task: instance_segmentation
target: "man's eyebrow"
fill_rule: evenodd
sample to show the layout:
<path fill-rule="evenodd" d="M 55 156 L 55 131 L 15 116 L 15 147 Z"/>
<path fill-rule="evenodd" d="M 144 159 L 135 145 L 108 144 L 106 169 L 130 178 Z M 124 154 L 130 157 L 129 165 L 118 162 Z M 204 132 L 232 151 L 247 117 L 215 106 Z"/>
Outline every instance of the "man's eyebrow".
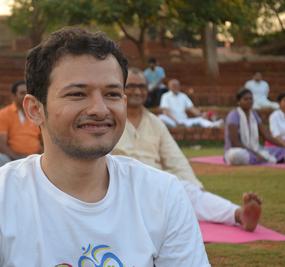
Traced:
<path fill-rule="evenodd" d="M 74 88 L 75 87 L 84 89 L 88 87 L 87 84 L 79 83 L 73 83 L 69 84 L 64 87 L 63 88 L 63 89 L 67 89 Z"/>
<path fill-rule="evenodd" d="M 118 83 L 113 83 L 115 84 L 108 84 L 104 87 L 110 89 L 115 89 L 119 88 L 120 89 L 124 87 L 122 84 Z"/>
<path fill-rule="evenodd" d="M 67 85 L 66 86 L 62 88 L 64 89 L 68 89 L 76 87 L 77 88 L 85 89 L 89 87 L 89 85 L 82 83 L 72 83 Z M 122 84 L 118 83 L 113 83 L 115 84 L 108 84 L 103 87 L 110 89 L 114 89 L 118 88 L 120 89 L 124 87 Z"/>

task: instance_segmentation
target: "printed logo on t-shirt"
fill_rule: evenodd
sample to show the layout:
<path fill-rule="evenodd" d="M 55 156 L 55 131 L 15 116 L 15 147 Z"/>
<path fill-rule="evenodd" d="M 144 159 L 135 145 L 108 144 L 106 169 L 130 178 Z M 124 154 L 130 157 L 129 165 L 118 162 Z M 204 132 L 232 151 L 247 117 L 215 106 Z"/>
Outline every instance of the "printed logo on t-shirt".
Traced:
<path fill-rule="evenodd" d="M 111 247 L 110 247 L 106 245 L 100 245 L 93 247 L 93 246 L 89 244 L 87 248 L 83 247 L 82 246 L 83 253 L 81 257 L 79 258 L 77 267 L 124 267 L 123 263 L 121 261 L 114 253 L 110 252 Z M 56 267 L 76 267 L 72 265 L 67 263 L 62 263 L 55 266 Z"/>

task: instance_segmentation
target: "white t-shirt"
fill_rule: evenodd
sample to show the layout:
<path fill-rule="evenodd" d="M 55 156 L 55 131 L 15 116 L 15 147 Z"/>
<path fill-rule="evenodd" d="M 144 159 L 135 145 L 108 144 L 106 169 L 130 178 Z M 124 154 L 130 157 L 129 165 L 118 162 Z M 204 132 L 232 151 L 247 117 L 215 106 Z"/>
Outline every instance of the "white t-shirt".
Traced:
<path fill-rule="evenodd" d="M 277 110 L 272 113 L 271 114 L 269 118 L 269 123 L 270 129 L 272 136 L 276 137 L 280 136 L 284 141 L 285 139 L 285 114 L 281 110 Z"/>
<path fill-rule="evenodd" d="M 19 267 L 25 266 L 34 267 L 77 266 L 82 267 L 106 266 L 123 267 L 159 267 L 188 266 L 209 266 L 198 224 L 185 191 L 174 176 L 147 166 L 137 161 L 124 157 L 106 156 L 110 178 L 108 190 L 105 197 L 101 201 L 94 203 L 87 203 L 79 200 L 61 191 L 50 182 L 41 169 L 39 155 L 33 155 L 25 159 L 11 162 L 0 169 L 0 266 Z"/>
<path fill-rule="evenodd" d="M 167 108 L 175 118 L 178 121 L 180 121 L 188 118 L 186 111 L 186 110 L 191 108 L 194 106 L 192 102 L 189 97 L 185 94 L 181 92 L 176 93 L 175 95 L 172 91 L 166 92 L 168 93 L 163 94 L 161 99 L 160 106 L 162 108 Z"/>
<path fill-rule="evenodd" d="M 269 86 L 267 82 L 263 80 L 262 80 L 258 82 L 254 80 L 250 80 L 245 83 L 245 88 L 249 89 L 252 93 L 254 98 L 254 102 L 262 102 L 265 100 L 267 100 L 269 92 Z"/>

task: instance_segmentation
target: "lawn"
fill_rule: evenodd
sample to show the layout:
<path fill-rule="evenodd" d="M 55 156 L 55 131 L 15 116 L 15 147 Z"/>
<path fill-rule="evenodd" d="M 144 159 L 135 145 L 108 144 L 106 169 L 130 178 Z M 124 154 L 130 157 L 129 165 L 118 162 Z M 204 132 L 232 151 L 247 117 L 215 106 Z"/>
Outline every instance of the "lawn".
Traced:
<path fill-rule="evenodd" d="M 240 203 L 243 192 L 250 191 L 256 192 L 263 198 L 263 212 L 260 224 L 285 234 L 285 170 L 266 167 L 252 166 L 234 167 L 222 166 L 207 164 L 191 163 L 196 174 L 203 183 L 207 190 L 218 194 L 231 200 L 236 203 Z M 212 266 L 235 266 L 239 267 L 252 266 L 258 267 L 269 266 L 285 266 L 285 242 L 257 241 L 259 242 L 231 245 L 233 244 L 206 244 L 208 255 Z M 191 157 L 209 155 L 222 155 L 223 152 L 222 147 L 192 147 L 188 148 L 184 146 L 182 148 L 187 157 Z"/>

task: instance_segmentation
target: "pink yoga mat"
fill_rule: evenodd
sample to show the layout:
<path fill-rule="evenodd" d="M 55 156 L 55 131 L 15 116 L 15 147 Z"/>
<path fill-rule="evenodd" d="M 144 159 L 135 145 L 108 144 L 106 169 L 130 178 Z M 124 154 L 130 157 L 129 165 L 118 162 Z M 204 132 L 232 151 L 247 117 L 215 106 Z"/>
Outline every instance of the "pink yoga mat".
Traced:
<path fill-rule="evenodd" d="M 228 166 L 228 165 L 224 163 L 223 156 L 208 156 L 206 157 L 198 157 L 190 158 L 190 162 L 205 163 L 210 164 L 223 165 Z M 264 166 L 276 168 L 285 168 L 285 164 L 274 164 L 265 163 L 261 164 L 257 164 L 253 166 Z"/>
<path fill-rule="evenodd" d="M 285 235 L 279 233 L 265 227 L 258 225 L 254 232 L 248 232 L 243 230 L 237 226 L 230 226 L 222 224 L 218 224 L 206 222 L 199 222 L 204 242 L 207 243 L 243 243 L 256 241 L 260 240 L 279 241 L 285 241 Z"/>

